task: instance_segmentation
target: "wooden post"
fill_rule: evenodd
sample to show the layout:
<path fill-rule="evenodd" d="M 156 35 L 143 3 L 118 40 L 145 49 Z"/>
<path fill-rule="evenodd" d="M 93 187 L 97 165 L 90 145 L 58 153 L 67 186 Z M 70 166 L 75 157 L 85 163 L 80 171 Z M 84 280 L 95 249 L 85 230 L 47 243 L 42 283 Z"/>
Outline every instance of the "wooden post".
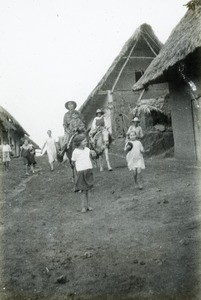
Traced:
<path fill-rule="evenodd" d="M 123 71 L 126 65 L 129 60 L 129 58 L 130 58 L 133 51 L 137 43 L 137 41 L 133 46 L 130 52 L 129 51 L 129 55 L 128 55 L 126 60 L 121 69 L 115 81 L 111 90 L 112 94 L 114 90 L 114 89 L 116 86 Z"/>
<path fill-rule="evenodd" d="M 105 118 L 106 116 L 106 124 L 107 122 L 106 126 L 108 127 L 110 134 L 112 134 L 113 128 L 113 96 L 110 90 L 108 90 L 107 93 L 107 104 Z"/>

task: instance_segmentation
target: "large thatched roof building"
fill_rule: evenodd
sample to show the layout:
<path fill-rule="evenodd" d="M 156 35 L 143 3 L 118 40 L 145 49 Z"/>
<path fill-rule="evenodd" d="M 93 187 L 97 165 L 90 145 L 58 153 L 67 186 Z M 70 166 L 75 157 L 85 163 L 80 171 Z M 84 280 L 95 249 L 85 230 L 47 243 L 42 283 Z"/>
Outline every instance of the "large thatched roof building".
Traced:
<path fill-rule="evenodd" d="M 201 160 L 201 102 L 199 105 L 201 92 L 201 5 L 201 0 L 193 0 L 188 3 L 189 8 L 185 15 L 174 29 L 159 54 L 152 62 L 147 69 L 145 73 L 133 87 L 134 92 L 143 89 L 152 84 L 164 82 L 169 82 L 170 98 L 170 104 L 174 137 L 175 149 L 175 156 L 186 159 Z"/>
<path fill-rule="evenodd" d="M 141 92 L 132 93 L 132 85 L 139 80 L 151 62 L 157 55 L 162 47 L 161 43 L 155 35 L 150 25 L 144 24 L 138 28 L 124 46 L 106 73 L 88 97 L 80 109 L 86 121 L 88 127 L 90 127 L 92 121 L 95 116 L 96 109 L 101 108 L 105 110 L 109 126 L 115 137 L 120 137 L 124 134 L 130 123 L 132 116 L 132 110 L 140 96 Z M 160 97 L 167 93 L 167 88 L 163 85 L 157 85 L 145 92 L 143 97 L 147 98 Z"/>
<path fill-rule="evenodd" d="M 25 136 L 29 137 L 29 135 L 17 120 L 5 109 L 1 106 L 0 107 L 0 145 L 2 145 L 4 141 L 9 141 L 7 142 L 11 145 L 15 156 L 18 156 L 20 152 L 20 147 L 22 143 L 21 139 Z M 33 145 L 34 143 L 35 148 L 40 148 L 37 144 L 32 141 Z"/>

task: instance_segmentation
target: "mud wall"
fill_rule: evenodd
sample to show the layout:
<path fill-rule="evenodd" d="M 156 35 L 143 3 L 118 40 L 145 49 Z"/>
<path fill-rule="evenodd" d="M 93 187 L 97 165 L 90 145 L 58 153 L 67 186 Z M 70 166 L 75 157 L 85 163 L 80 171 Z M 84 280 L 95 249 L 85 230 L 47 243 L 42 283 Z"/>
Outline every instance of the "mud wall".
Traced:
<path fill-rule="evenodd" d="M 186 90 L 186 87 L 181 82 L 179 83 L 169 82 L 170 96 L 170 103 L 172 120 L 172 124 L 174 139 L 174 149 L 175 157 L 181 159 L 196 160 L 196 151 L 195 144 L 194 129 L 193 122 L 192 107 L 192 103 L 189 95 Z"/>

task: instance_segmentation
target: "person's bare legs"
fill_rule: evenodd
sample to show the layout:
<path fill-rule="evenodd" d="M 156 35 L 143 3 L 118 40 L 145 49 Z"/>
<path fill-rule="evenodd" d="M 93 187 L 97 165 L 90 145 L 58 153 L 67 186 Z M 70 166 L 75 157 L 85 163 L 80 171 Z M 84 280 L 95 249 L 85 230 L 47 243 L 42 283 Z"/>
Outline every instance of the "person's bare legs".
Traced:
<path fill-rule="evenodd" d="M 28 168 L 28 164 L 26 164 L 26 175 L 29 175 Z"/>
<path fill-rule="evenodd" d="M 143 189 L 142 176 L 141 172 L 141 168 L 137 168 L 137 176 L 138 186 L 141 191 Z"/>
<path fill-rule="evenodd" d="M 82 191 L 81 194 L 81 205 L 82 207 L 81 212 L 84 213 L 87 211 L 86 208 L 85 204 L 86 200 L 86 196 L 85 191 Z"/>
<path fill-rule="evenodd" d="M 89 202 L 89 191 L 86 191 L 86 208 L 88 211 L 92 211 L 93 209 L 94 208 L 90 207 Z"/>
<path fill-rule="evenodd" d="M 50 170 L 53 171 L 54 169 L 53 162 L 51 162 L 50 165 Z"/>
<path fill-rule="evenodd" d="M 31 165 L 30 167 L 33 174 L 35 173 L 34 166 L 35 165 Z"/>
<path fill-rule="evenodd" d="M 133 170 L 134 184 L 135 187 L 138 186 L 137 177 L 137 169 L 136 169 L 134 170 Z"/>
<path fill-rule="evenodd" d="M 105 155 L 105 157 L 107 165 L 109 171 L 112 171 L 112 168 L 109 161 L 109 152 L 107 146 L 104 151 Z"/>
<path fill-rule="evenodd" d="M 89 206 L 89 201 L 88 190 L 81 192 L 81 200 L 82 208 L 81 212 L 85 213 L 87 211 L 92 211 L 92 207 Z"/>

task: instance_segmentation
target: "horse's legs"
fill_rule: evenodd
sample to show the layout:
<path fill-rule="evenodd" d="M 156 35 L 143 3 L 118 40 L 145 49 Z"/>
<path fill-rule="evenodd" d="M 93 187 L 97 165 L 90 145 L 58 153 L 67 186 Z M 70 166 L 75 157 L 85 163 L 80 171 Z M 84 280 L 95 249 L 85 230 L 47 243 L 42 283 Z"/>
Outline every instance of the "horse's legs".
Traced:
<path fill-rule="evenodd" d="M 99 156 L 99 160 L 100 172 L 104 171 L 103 170 L 103 159 L 102 155 Z"/>
<path fill-rule="evenodd" d="M 108 148 L 106 147 L 104 151 L 107 165 L 109 171 L 112 171 L 112 167 L 110 165 L 109 159 Z"/>

